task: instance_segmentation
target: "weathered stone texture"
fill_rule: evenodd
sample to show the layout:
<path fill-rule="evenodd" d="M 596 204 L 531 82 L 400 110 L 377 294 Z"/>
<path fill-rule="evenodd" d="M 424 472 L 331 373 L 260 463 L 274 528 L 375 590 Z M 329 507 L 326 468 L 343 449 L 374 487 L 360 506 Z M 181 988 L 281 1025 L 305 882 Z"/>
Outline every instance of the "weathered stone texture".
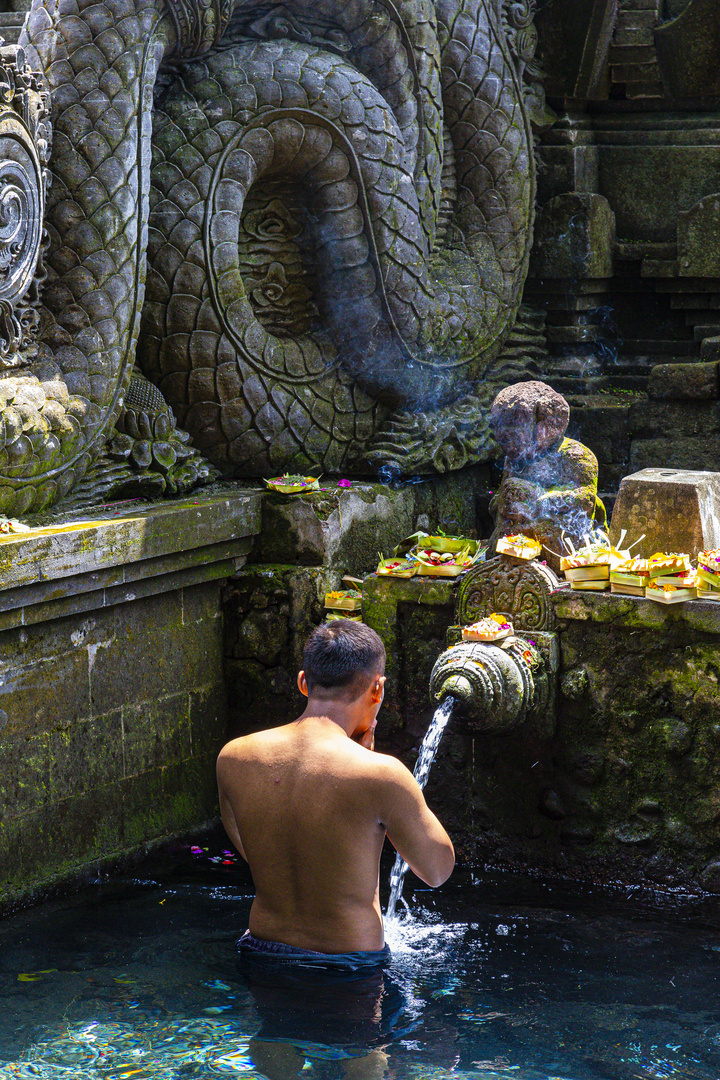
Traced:
<path fill-rule="evenodd" d="M 634 472 L 650 469 L 696 470 L 700 466 L 712 471 L 720 471 L 720 439 L 716 436 L 712 438 L 703 436 L 699 437 L 678 438 L 671 440 L 667 438 L 639 439 L 633 441 L 629 468 Z"/>
<path fill-rule="evenodd" d="M 229 733 L 235 735 L 292 720 L 303 710 L 302 699 L 296 685 L 297 672 L 300 668 L 304 643 L 313 629 L 323 621 L 325 592 L 338 587 L 340 576 L 337 571 L 323 566 L 260 565 L 244 568 L 231 581 L 224 593 L 225 637 L 225 672 L 230 716 Z"/>
<path fill-rule="evenodd" d="M 662 399 L 682 399 L 701 400 L 718 398 L 719 394 L 718 366 L 717 362 L 705 363 L 667 364 L 656 365 L 651 371 L 648 384 L 648 393 L 651 398 Z"/>
<path fill-rule="evenodd" d="M 720 756 L 715 724 L 720 706 L 717 659 L 717 635 L 720 631 L 720 611 L 711 612 L 716 636 L 710 637 L 666 613 L 662 628 L 642 631 L 621 623 L 572 622 L 561 636 L 563 662 L 568 672 L 584 672 L 586 692 L 561 702 L 557 742 L 559 773 L 555 780 L 567 807 L 569 821 L 587 830 L 595 858 L 605 855 L 623 862 L 622 849 L 628 849 L 628 860 L 638 871 L 667 884 L 701 877 L 705 864 L 720 847 L 720 803 L 717 794 L 720 777 Z M 592 776 L 580 775 L 573 763 L 580 753 L 593 755 L 598 765 Z M 659 877 L 650 864 L 655 855 L 670 856 Z"/>
<path fill-rule="evenodd" d="M 559 623 L 561 662 L 555 735 L 543 737 L 530 724 L 507 735 L 470 734 L 459 717 L 452 717 L 428 785 L 429 802 L 447 824 L 461 855 L 519 869 L 558 870 L 594 880 L 622 880 L 667 885 L 691 884 L 719 890 L 720 791 L 720 605 L 700 601 L 668 608 L 643 599 L 560 590 L 552 597 Z M 400 644 L 377 734 L 377 748 L 399 754 L 411 766 L 431 712 L 426 700 L 429 666 L 444 647 L 443 633 L 454 588 L 446 583 L 445 608 L 432 581 L 366 583 L 368 619 L 389 645 Z"/>
<path fill-rule="evenodd" d="M 269 495 L 264 498 L 262 531 L 251 558 L 263 563 L 279 562 L 344 567 L 349 573 L 365 573 L 381 549 L 387 551 L 403 536 L 414 530 L 414 500 L 411 487 L 396 491 L 379 484 L 355 484 L 349 490 L 334 487 L 326 492 L 285 499 Z"/>
<path fill-rule="evenodd" d="M 451 478 L 424 479 L 418 483 L 393 486 L 355 481 L 350 488 L 340 488 L 333 482 L 320 492 L 286 498 L 268 492 L 263 499 L 262 528 L 250 555 L 250 562 L 261 564 L 297 564 L 305 566 L 322 566 L 361 576 L 377 565 L 378 552 L 389 553 L 398 541 L 418 528 L 439 528 L 448 533 L 475 536 L 478 529 L 478 499 L 488 498 L 489 470 L 480 467 L 453 474 Z"/>
<path fill-rule="evenodd" d="M 222 743 L 226 723 L 222 677 L 222 637 L 218 582 L 187 589 L 194 609 L 200 593 L 213 615 L 187 624 L 183 622 L 183 593 L 172 593 L 135 601 L 88 619 L 76 616 L 0 635 L 0 701 L 9 718 L 0 738 L 0 864 L 3 868 L 0 901 L 79 870 L 88 859 L 118 855 L 138 843 L 186 829 L 216 815 L 215 793 L 207 783 L 197 783 L 197 766 L 213 777 L 213 758 Z M 20 858 L 10 859 L 12 835 L 20 837 Z"/>
<path fill-rule="evenodd" d="M 640 541 L 633 551 L 645 558 L 659 550 L 695 553 L 701 550 L 713 549 L 720 545 L 720 473 L 675 470 L 669 467 L 664 469 L 646 469 L 624 478 L 614 507 L 611 525 L 611 537 L 616 540 L 623 529 L 627 531 L 629 541 Z"/>
<path fill-rule="evenodd" d="M 43 888 L 79 876 L 93 861 L 117 858 L 144 844 L 197 826 L 217 814 L 214 761 L 225 735 L 227 715 L 223 669 L 221 579 L 232 574 L 260 520 L 255 507 L 249 518 L 238 512 L 247 499 L 230 497 L 215 502 L 201 497 L 186 507 L 135 510 L 117 523 L 106 518 L 99 526 L 51 530 L 47 537 L 27 536 L 29 553 L 40 543 L 53 545 L 50 562 L 20 557 L 18 579 L 46 570 L 50 579 L 0 591 L 0 613 L 14 620 L 0 630 L 0 708 L 6 721 L 0 728 L 0 909 Z M 124 564 L 128 546 L 117 544 L 113 566 L 112 531 L 134 538 L 135 563 Z M 23 556 L 22 536 L 12 538 L 12 549 Z M 86 543 L 99 530 L 102 544 Z M 149 558 L 141 557 L 142 533 Z"/>

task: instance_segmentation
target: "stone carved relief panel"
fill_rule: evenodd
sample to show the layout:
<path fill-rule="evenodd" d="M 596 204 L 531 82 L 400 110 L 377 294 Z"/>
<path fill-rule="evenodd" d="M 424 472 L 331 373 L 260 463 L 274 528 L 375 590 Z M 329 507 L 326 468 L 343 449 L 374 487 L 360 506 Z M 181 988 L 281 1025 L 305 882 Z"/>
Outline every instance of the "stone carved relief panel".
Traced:
<path fill-rule="evenodd" d="M 541 563 L 511 559 L 505 556 L 499 556 L 489 561 L 475 566 L 465 575 L 459 588 L 456 604 L 456 617 L 459 625 L 468 625 L 494 612 L 504 613 L 510 616 L 517 632 L 552 631 L 556 626 L 555 612 L 550 597 L 552 591 L 558 584 L 555 574 Z"/>
<path fill-rule="evenodd" d="M 228 475 L 255 475 L 316 465 L 327 471 L 366 472 L 389 461 L 402 472 L 454 467 L 495 456 L 493 441 L 485 436 L 488 388 L 507 381 L 502 351 L 517 316 L 527 270 L 535 201 L 534 130 L 545 121 L 534 51 L 533 0 L 362 0 L 356 5 L 288 0 L 279 5 L 221 0 L 115 0 L 112 18 L 125 28 L 111 48 L 105 8 L 80 0 L 72 9 L 32 0 L 14 69 L 4 77 L 10 116 L 4 121 L 6 196 L 0 199 L 0 330 L 4 362 L 22 368 L 17 384 L 5 379 L 3 412 L 8 450 L 0 446 L 0 513 L 38 511 L 72 490 L 103 453 L 123 410 L 137 360 L 205 454 Z M 49 141 L 39 84 L 26 84 L 25 54 L 53 92 L 56 143 L 46 217 L 48 278 L 42 298 L 32 292 L 43 215 L 41 181 Z M 450 449 L 428 444 L 437 413 Z M 424 418 L 408 436 L 406 417 Z M 17 316 L 23 296 L 32 312 Z M 145 425 L 157 435 L 155 414 Z"/>

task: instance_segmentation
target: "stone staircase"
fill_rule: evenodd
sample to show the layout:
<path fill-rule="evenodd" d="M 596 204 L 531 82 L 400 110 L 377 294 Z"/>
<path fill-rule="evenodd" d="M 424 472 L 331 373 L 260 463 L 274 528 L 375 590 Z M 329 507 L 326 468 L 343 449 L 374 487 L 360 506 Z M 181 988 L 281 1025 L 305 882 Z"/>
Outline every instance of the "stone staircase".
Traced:
<path fill-rule="evenodd" d="M 30 0 L 12 0 L 9 4 L 7 0 L 0 4 L 0 35 L 6 45 L 16 45 L 30 5 Z"/>
<path fill-rule="evenodd" d="M 660 0 L 620 0 L 616 26 L 610 51 L 611 80 L 615 96 L 633 100 L 643 98 L 662 98 L 664 94 L 655 47 L 654 30 L 660 21 Z"/>

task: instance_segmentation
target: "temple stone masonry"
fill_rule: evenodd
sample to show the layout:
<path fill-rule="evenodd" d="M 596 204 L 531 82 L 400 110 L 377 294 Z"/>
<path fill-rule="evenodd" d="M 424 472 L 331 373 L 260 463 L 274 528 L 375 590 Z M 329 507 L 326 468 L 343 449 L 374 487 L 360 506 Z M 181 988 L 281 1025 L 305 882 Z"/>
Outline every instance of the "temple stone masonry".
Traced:
<path fill-rule="evenodd" d="M 218 814 L 213 762 L 226 734 L 227 708 L 224 680 L 221 586 L 245 561 L 260 524 L 260 496 L 235 490 L 164 504 L 127 504 L 4 539 L 0 545 L 0 908 L 57 884 L 92 876 L 151 841 L 183 833 Z"/>
<path fill-rule="evenodd" d="M 473 614 L 512 610 L 529 645 L 520 674 L 542 667 L 546 717 L 500 734 L 453 716 L 429 788 L 464 857 L 508 866 L 720 891 L 719 607 L 706 601 L 664 608 L 634 597 L 577 595 L 491 558 L 459 580 L 386 581 L 372 576 L 379 556 L 419 529 L 486 539 L 519 526 L 530 502 L 500 498 L 502 475 L 598 522 L 603 511 L 645 539 L 643 551 L 720 546 L 720 4 L 715 0 L 459 0 L 261 5 L 253 0 L 157 0 L 46 4 L 44 0 L 0 0 L 0 594 L 0 909 L 94 875 L 134 854 L 217 820 L 213 758 L 226 737 L 297 716 L 301 703 L 294 683 L 305 637 L 323 618 L 323 596 L 347 575 L 364 579 L 363 615 L 388 645 L 388 694 L 377 744 L 412 763 L 431 714 L 430 672 Z M 564 443 L 528 411 L 529 429 L 544 458 L 504 447 L 491 408 L 523 383 L 546 384 L 571 407 Z M 285 499 L 267 490 L 264 480 L 319 478 L 318 490 Z M 559 529 L 582 538 L 557 517 L 547 522 L 548 553 Z"/>

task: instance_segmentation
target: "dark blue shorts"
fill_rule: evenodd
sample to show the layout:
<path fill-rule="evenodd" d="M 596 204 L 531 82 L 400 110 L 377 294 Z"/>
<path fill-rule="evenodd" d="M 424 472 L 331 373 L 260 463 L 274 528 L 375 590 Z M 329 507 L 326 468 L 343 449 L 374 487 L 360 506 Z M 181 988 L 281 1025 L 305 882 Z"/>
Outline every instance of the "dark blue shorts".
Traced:
<path fill-rule="evenodd" d="M 254 1038 L 261 1041 L 284 1042 L 297 1046 L 372 1047 L 384 1043 L 404 1015 L 405 1004 L 403 995 L 385 970 L 391 959 L 390 949 L 333 954 L 323 953 L 255 938 L 248 930 L 237 943 L 241 971 L 251 993 L 262 1025 Z"/>
<path fill-rule="evenodd" d="M 255 938 L 248 930 L 237 942 L 237 949 L 244 963 L 256 970 L 287 971 L 291 969 L 299 972 L 332 974 L 349 978 L 361 978 L 388 965 L 391 960 L 391 951 L 387 945 L 381 950 L 330 954 L 299 948 L 282 943 Z"/>

